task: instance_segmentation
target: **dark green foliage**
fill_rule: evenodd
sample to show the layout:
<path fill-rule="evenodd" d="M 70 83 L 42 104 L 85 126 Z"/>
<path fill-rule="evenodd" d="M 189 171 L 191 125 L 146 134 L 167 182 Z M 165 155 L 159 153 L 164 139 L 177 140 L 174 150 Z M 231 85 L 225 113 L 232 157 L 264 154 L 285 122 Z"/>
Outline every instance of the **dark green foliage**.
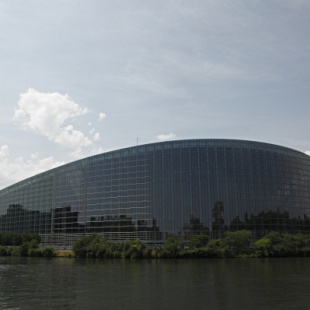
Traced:
<path fill-rule="evenodd" d="M 22 238 L 22 243 L 27 242 L 27 241 L 30 242 L 34 240 L 39 244 L 41 242 L 41 238 L 38 234 L 28 233 L 23 233 L 25 234 L 21 234 Z"/>
<path fill-rule="evenodd" d="M 83 241 L 85 242 L 86 240 L 87 242 L 84 252 L 86 255 L 86 257 L 91 257 L 95 258 L 98 257 L 104 257 L 107 252 L 107 246 L 104 241 L 99 235 L 93 234 L 87 239 Z"/>
<path fill-rule="evenodd" d="M 38 239 L 32 239 L 31 241 L 27 241 L 22 244 L 19 248 L 20 248 L 20 256 L 38 256 L 40 255 L 36 254 L 37 252 L 37 251 L 39 244 L 37 240 Z"/>
<path fill-rule="evenodd" d="M 242 231 L 229 232 L 225 232 L 222 239 L 214 239 L 209 241 L 203 236 L 192 236 L 188 248 L 184 247 L 181 238 L 174 238 L 168 239 L 166 243 L 162 246 L 153 250 L 153 257 L 157 257 L 168 258 L 173 257 L 206 258 L 251 257 L 285 257 L 289 256 L 293 257 L 300 256 L 310 256 L 310 235 L 300 235 L 302 234 L 292 235 L 287 233 L 271 232 L 266 235 L 254 243 L 251 231 L 241 230 Z"/>
<path fill-rule="evenodd" d="M 142 258 L 149 254 L 150 250 L 148 251 L 145 245 L 141 241 L 137 240 L 133 240 L 125 242 L 118 242 L 118 243 L 105 240 L 101 236 L 94 233 L 93 235 L 83 237 L 75 242 L 73 246 L 73 250 L 76 257 L 106 258 L 132 258 L 130 259 L 138 258 Z"/>
<path fill-rule="evenodd" d="M 6 247 L 1 245 L 0 246 L 0 256 L 7 256 L 8 255 L 8 251 Z"/>
<path fill-rule="evenodd" d="M 224 247 L 220 239 L 212 239 L 214 240 L 210 240 L 207 246 L 207 257 L 214 258 L 218 258 L 225 257 L 225 254 L 223 253 L 227 253 L 227 248 L 226 244 Z"/>
<path fill-rule="evenodd" d="M 128 259 L 149 258 L 218 258 L 241 257 L 261 257 L 310 256 L 310 235 L 292 235 L 287 233 L 271 232 L 253 243 L 251 231 L 242 230 L 233 232 L 225 232 L 222 239 L 217 239 L 209 240 L 207 235 L 192 235 L 188 241 L 180 237 L 169 237 L 164 244 L 149 248 L 141 240 L 132 240 L 124 242 L 114 242 L 106 240 L 99 235 L 95 234 L 83 237 L 75 242 L 73 246 L 75 257 L 104 258 L 124 258 Z M 55 257 L 55 250 L 51 248 L 39 248 L 39 236 L 32 234 L 26 234 L 0 233 L 1 242 L 8 245 L 0 244 L 0 256 L 22 256 L 51 257 Z M 18 247 L 13 244 L 19 244 L 21 240 L 25 240 Z"/>
<path fill-rule="evenodd" d="M 122 256 L 124 258 L 136 259 L 137 258 L 144 258 L 145 254 L 146 245 L 144 244 L 139 240 L 132 240 L 125 243 L 125 251 L 123 251 Z"/>
<path fill-rule="evenodd" d="M 152 258 L 160 258 L 161 256 L 162 251 L 162 247 L 160 245 L 156 245 L 153 249 L 150 254 Z"/>
<path fill-rule="evenodd" d="M 256 252 L 259 257 L 286 257 L 305 256 L 309 256 L 310 240 L 309 235 L 293 235 L 286 233 L 271 232 L 259 240 L 254 243 L 257 248 Z"/>
<path fill-rule="evenodd" d="M 162 247 L 161 253 L 160 257 L 167 258 L 174 258 L 181 257 L 184 251 L 185 247 L 185 242 L 183 238 L 177 237 L 169 237 Z"/>
<path fill-rule="evenodd" d="M 208 235 L 198 234 L 197 235 L 193 235 L 190 237 L 190 241 L 189 245 L 191 249 L 206 247 L 209 241 L 209 237 Z"/>
<path fill-rule="evenodd" d="M 55 257 L 56 254 L 54 249 L 52 248 L 48 248 L 50 247 L 41 249 L 42 256 L 45 257 Z"/>
<path fill-rule="evenodd" d="M 3 232 L 2 232 L 0 234 L 0 245 L 7 246 L 20 246 L 24 243 L 26 242 L 30 242 L 32 240 L 37 240 L 39 244 L 41 240 L 41 239 L 39 235 L 38 234 L 26 233 Z"/>
<path fill-rule="evenodd" d="M 19 248 L 19 256 L 28 256 L 29 246 L 29 242 L 26 242 L 22 244 Z"/>
<path fill-rule="evenodd" d="M 37 248 L 29 247 L 29 243 L 28 246 L 28 255 L 26 256 L 35 257 L 54 257 L 56 256 L 55 251 L 53 248 Z"/>
<path fill-rule="evenodd" d="M 55 256 L 55 251 L 52 249 L 39 249 L 39 245 L 40 239 L 39 235 L 35 234 L 22 234 L 7 232 L 3 233 L 0 233 L 0 256 L 46 256 L 44 257 L 51 256 Z"/>
<path fill-rule="evenodd" d="M 8 249 L 8 255 L 13 256 L 21 256 L 21 251 L 20 247 L 11 247 L 9 248 Z"/>
<path fill-rule="evenodd" d="M 27 255 L 23 255 L 23 256 L 36 257 L 41 257 L 42 255 L 42 253 L 40 249 L 38 249 L 31 248 L 27 250 L 29 251 L 28 252 Z"/>
<path fill-rule="evenodd" d="M 83 237 L 78 240 L 74 242 L 73 246 L 73 250 L 77 258 L 78 257 L 87 257 L 87 253 L 88 251 L 87 246 L 98 236 L 95 234 L 91 234 L 93 235 Z"/>
<path fill-rule="evenodd" d="M 118 246 L 104 239 L 99 235 L 94 233 L 88 236 L 85 236 L 73 243 L 73 250 L 76 257 L 91 257 L 93 258 L 116 257 L 119 255 Z"/>
<path fill-rule="evenodd" d="M 256 252 L 258 257 L 268 257 L 271 255 L 273 246 L 271 240 L 266 238 L 262 238 L 255 242 L 256 249 L 257 248 Z"/>
<path fill-rule="evenodd" d="M 221 242 L 222 243 L 222 247 L 225 248 L 226 251 L 235 253 L 236 254 L 241 254 L 246 252 L 249 248 L 253 240 L 252 239 L 252 233 L 251 231 L 243 230 L 239 230 L 241 231 L 230 232 L 226 232 L 224 233 L 224 237 Z"/>

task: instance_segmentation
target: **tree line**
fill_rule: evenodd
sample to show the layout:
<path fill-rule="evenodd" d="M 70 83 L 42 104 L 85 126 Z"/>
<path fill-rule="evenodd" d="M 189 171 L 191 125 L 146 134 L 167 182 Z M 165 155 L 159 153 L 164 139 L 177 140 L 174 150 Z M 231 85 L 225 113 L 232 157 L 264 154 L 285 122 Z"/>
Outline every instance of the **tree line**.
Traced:
<path fill-rule="evenodd" d="M 55 256 L 55 250 L 52 248 L 43 248 L 39 246 L 41 239 L 38 234 L 26 233 L 2 232 L 0 234 L 0 256 L 21 256 L 25 257 L 29 256 L 42 257 L 51 257 Z"/>
<path fill-rule="evenodd" d="M 258 240 L 254 240 L 252 231 L 244 230 L 230 232 L 225 232 L 222 238 L 218 239 L 209 239 L 208 235 L 200 234 L 192 235 L 188 240 L 181 237 L 169 237 L 165 243 L 152 246 L 148 246 L 140 240 L 130 240 L 122 242 L 115 242 L 105 239 L 100 235 L 94 233 L 90 235 L 85 236 L 74 242 L 72 250 L 75 257 L 92 258 L 127 258 L 131 259 L 142 258 L 222 258 L 245 257 L 310 257 L 310 235 L 305 235 L 299 234 L 295 235 L 287 233 L 271 232 Z M 36 234 L 23 234 L 8 232 L 4 232 L 0 234 L 0 256 L 26 256 L 49 257 L 57 256 L 54 248 L 44 248 L 40 247 L 40 236 Z"/>
<path fill-rule="evenodd" d="M 208 235 L 192 235 L 189 240 L 179 237 L 171 237 L 163 244 L 150 247 L 139 240 L 131 240 L 123 242 L 114 242 L 109 240 L 105 240 L 102 236 L 94 233 L 88 236 L 85 236 L 76 241 L 73 246 L 73 250 L 75 257 L 103 258 L 128 258 L 132 259 L 139 258 L 219 258 L 242 257 L 287 257 L 310 256 L 310 235 L 304 235 L 300 234 L 294 235 L 287 233 L 271 232 L 260 239 L 255 241 L 253 237 L 252 231 L 244 230 L 232 232 L 225 232 L 221 239 L 214 239 L 210 240 Z"/>

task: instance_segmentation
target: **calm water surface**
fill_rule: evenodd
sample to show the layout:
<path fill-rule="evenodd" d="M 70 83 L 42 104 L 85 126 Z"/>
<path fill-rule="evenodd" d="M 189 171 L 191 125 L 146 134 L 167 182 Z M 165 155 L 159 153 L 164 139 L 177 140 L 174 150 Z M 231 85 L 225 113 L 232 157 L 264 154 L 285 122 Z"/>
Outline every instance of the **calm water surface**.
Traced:
<path fill-rule="evenodd" d="M 131 309 L 163 310 L 168 309 L 275 309 L 310 309 L 310 258 L 262 259 L 154 260 L 88 260 L 68 259 L 12 258 L 0 258 L 0 309 Z"/>

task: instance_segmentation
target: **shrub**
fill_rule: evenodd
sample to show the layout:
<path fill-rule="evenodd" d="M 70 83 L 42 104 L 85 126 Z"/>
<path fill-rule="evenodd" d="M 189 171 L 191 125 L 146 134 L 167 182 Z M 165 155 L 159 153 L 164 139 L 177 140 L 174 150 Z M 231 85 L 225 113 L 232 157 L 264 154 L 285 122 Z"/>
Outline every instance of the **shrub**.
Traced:
<path fill-rule="evenodd" d="M 3 246 L 0 245 L 0 256 L 7 256 L 8 254 L 7 248 Z"/>
<path fill-rule="evenodd" d="M 125 251 L 123 251 L 122 256 L 124 258 L 136 259 L 137 258 L 143 258 L 144 256 L 144 252 L 146 248 L 145 244 L 144 244 L 139 240 L 131 240 L 126 243 L 124 249 L 125 247 Z"/>
<path fill-rule="evenodd" d="M 48 248 L 50 247 L 41 249 L 41 253 L 43 257 L 55 257 L 56 255 L 55 250 L 52 248 Z"/>
<path fill-rule="evenodd" d="M 209 237 L 208 235 L 204 235 L 196 234 L 198 235 L 193 235 L 190 237 L 190 241 L 189 245 L 191 249 L 198 248 L 206 247 L 209 241 Z"/>
<path fill-rule="evenodd" d="M 164 244 L 163 243 L 162 250 L 160 256 L 160 257 L 167 258 L 174 258 L 181 257 L 184 251 L 185 243 L 183 239 L 179 237 L 169 237 Z"/>

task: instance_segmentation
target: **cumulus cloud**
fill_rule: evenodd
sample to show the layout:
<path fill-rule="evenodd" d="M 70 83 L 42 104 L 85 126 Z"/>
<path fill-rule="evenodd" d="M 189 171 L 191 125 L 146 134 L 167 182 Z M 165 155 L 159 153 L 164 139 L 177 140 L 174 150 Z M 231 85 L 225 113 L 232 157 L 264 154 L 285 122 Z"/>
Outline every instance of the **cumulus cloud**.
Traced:
<path fill-rule="evenodd" d="M 100 112 L 98 118 L 99 122 L 100 121 L 106 118 L 106 114 L 102 112 Z"/>
<path fill-rule="evenodd" d="M 9 149 L 7 145 L 5 145 L 1 147 L 0 152 L 0 159 L 2 160 L 8 157 L 9 153 Z"/>
<path fill-rule="evenodd" d="M 19 181 L 42 172 L 56 167 L 65 163 L 63 162 L 57 161 L 51 156 L 43 158 L 39 158 L 38 152 L 31 154 L 29 158 L 20 157 L 15 159 L 11 158 L 9 149 L 7 145 L 5 145 L 0 148 L 0 188 L 2 188 Z"/>
<path fill-rule="evenodd" d="M 73 148 L 86 146 L 92 144 L 91 140 L 82 132 L 73 128 L 71 124 L 68 125 L 68 121 L 73 120 L 87 113 L 89 109 L 81 107 L 76 103 L 67 95 L 63 95 L 57 92 L 51 93 L 43 93 L 30 88 L 26 92 L 21 94 L 18 102 L 18 106 L 15 110 L 13 119 L 18 123 L 22 125 L 25 130 L 30 130 L 46 137 L 51 141 L 57 144 Z"/>
<path fill-rule="evenodd" d="M 310 151 L 307 151 L 304 153 L 310 156 Z"/>
<path fill-rule="evenodd" d="M 172 133 L 168 133 L 170 134 L 162 134 L 157 136 L 156 138 L 161 141 L 166 140 L 172 139 L 176 137 L 176 135 Z"/>
<path fill-rule="evenodd" d="M 38 152 L 33 153 L 31 154 L 31 158 L 34 159 L 38 158 Z"/>
<path fill-rule="evenodd" d="M 99 132 L 95 132 L 93 136 L 94 141 L 96 141 L 100 140 L 100 133 Z"/>
<path fill-rule="evenodd" d="M 100 133 L 95 131 L 95 130 L 96 129 L 92 128 L 89 133 L 91 134 L 93 141 L 97 141 L 100 140 Z"/>
<path fill-rule="evenodd" d="M 54 141 L 55 142 L 61 145 L 65 145 L 70 147 L 73 148 L 79 146 L 79 147 L 84 146 L 86 146 L 92 144 L 88 137 L 87 137 L 80 131 L 74 130 L 72 125 L 69 125 L 61 129 L 63 130 L 59 132 L 57 136 L 55 136 Z"/>

